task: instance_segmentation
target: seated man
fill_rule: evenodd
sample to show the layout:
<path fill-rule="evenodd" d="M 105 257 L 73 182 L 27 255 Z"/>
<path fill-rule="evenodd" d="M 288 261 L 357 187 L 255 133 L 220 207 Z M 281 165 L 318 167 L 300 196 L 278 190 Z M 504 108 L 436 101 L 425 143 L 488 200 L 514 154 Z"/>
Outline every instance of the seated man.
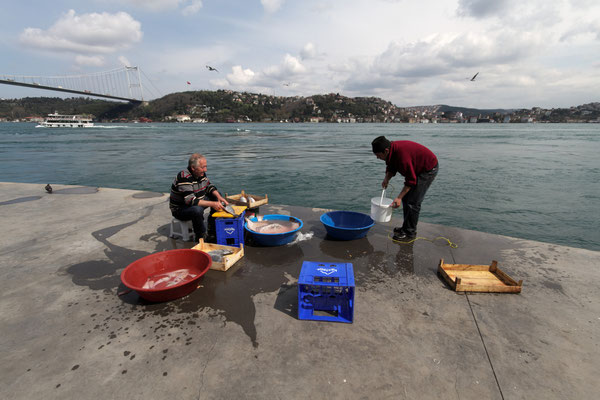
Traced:
<path fill-rule="evenodd" d="M 215 186 L 213 186 L 206 175 L 207 167 L 207 162 L 205 156 L 195 153 L 190 156 L 187 170 L 180 171 L 172 184 L 171 188 L 169 205 L 173 216 L 182 221 L 192 221 L 195 236 L 197 242 L 201 238 L 208 242 L 216 242 L 215 233 L 215 218 L 209 215 L 208 222 L 208 230 L 204 222 L 204 212 L 206 208 L 211 208 L 217 211 L 223 209 L 225 205 L 229 204 L 221 195 Z"/>

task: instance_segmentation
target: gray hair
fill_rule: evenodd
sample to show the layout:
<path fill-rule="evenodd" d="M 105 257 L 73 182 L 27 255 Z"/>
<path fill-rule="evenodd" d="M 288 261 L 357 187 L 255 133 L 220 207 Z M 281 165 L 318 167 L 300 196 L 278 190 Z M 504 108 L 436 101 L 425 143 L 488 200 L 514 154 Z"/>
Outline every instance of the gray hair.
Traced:
<path fill-rule="evenodd" d="M 188 167 L 192 167 L 197 166 L 198 162 L 203 159 L 204 159 L 205 161 L 206 157 L 199 153 L 195 153 L 191 155 L 188 161 Z"/>

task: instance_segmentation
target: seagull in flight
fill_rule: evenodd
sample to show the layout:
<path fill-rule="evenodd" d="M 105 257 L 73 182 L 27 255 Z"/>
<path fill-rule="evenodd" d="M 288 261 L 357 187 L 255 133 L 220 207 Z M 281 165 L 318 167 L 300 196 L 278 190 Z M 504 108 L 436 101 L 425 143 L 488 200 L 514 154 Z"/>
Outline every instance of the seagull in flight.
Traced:
<path fill-rule="evenodd" d="M 469 80 L 471 81 L 475 81 L 476 77 L 478 76 L 479 72 L 478 72 Z"/>
<path fill-rule="evenodd" d="M 220 72 L 215 68 L 211 66 L 207 65 L 206 65 L 206 67 L 209 71 L 213 71 Z"/>
<path fill-rule="evenodd" d="M 290 83 L 288 82 L 282 84 L 285 86 L 290 86 Z"/>

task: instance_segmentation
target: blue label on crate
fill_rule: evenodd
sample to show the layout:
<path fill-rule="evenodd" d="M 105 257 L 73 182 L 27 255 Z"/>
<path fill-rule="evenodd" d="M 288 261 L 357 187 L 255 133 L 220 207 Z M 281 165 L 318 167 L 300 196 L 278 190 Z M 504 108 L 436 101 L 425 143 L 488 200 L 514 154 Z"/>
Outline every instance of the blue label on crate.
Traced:
<path fill-rule="evenodd" d="M 321 267 L 316 270 L 325 275 L 330 275 L 338 271 L 337 268 L 327 268 Z"/>

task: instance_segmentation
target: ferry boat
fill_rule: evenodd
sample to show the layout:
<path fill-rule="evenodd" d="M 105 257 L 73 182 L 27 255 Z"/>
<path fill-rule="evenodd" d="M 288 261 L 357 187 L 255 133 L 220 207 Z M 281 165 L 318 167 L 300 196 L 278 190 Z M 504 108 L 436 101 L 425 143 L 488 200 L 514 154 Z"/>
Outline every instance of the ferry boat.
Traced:
<path fill-rule="evenodd" d="M 62 115 L 55 112 L 54 114 L 49 114 L 44 121 L 40 123 L 39 127 L 65 127 L 78 128 L 93 127 L 94 125 L 92 121 L 92 118 L 81 115 Z"/>

